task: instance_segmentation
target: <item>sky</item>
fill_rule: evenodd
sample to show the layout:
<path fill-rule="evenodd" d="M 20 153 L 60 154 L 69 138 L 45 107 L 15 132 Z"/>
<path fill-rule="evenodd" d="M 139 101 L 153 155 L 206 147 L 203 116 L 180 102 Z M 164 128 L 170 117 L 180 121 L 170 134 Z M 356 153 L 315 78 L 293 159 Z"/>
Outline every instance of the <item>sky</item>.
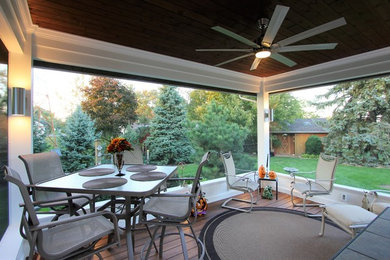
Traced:
<path fill-rule="evenodd" d="M 296 98 L 309 102 L 315 102 L 324 101 L 327 99 L 321 99 L 317 98 L 317 96 L 325 94 L 328 90 L 334 86 L 335 85 L 331 85 L 331 86 L 318 87 L 293 91 L 289 92 Z M 334 107 L 330 107 L 325 109 L 317 109 L 316 107 L 312 106 L 308 106 L 304 108 L 306 112 L 312 112 L 318 115 L 319 117 L 324 118 L 331 118 Z"/>
<path fill-rule="evenodd" d="M 34 84 L 33 93 L 33 104 L 52 111 L 55 115 L 55 117 L 64 120 L 71 114 L 80 103 L 82 99 L 78 87 L 88 85 L 89 81 L 92 76 L 83 74 L 45 69 L 34 68 L 33 73 Z M 301 100 L 308 101 L 315 101 L 316 95 L 325 93 L 330 86 L 326 87 L 321 87 L 313 89 L 307 89 L 290 92 L 293 96 Z M 123 84 L 132 86 L 135 91 L 150 90 L 157 90 L 163 85 L 138 81 L 124 80 L 120 80 Z M 332 114 L 332 109 L 328 109 L 319 111 L 314 107 L 305 107 L 306 112 L 315 112 L 321 117 L 330 117 Z M 179 88 L 179 94 L 188 102 L 191 89 L 185 88 Z"/>
<path fill-rule="evenodd" d="M 83 74 L 43 69 L 34 68 L 33 74 L 34 82 L 33 103 L 45 109 L 50 110 L 54 113 L 56 117 L 63 120 L 70 115 L 81 102 L 82 98 L 79 91 L 79 86 L 83 86 L 88 85 L 92 76 Z M 163 85 L 159 84 L 126 80 L 120 80 L 123 84 L 132 85 L 135 91 L 141 91 L 145 89 L 150 90 L 157 90 Z"/>

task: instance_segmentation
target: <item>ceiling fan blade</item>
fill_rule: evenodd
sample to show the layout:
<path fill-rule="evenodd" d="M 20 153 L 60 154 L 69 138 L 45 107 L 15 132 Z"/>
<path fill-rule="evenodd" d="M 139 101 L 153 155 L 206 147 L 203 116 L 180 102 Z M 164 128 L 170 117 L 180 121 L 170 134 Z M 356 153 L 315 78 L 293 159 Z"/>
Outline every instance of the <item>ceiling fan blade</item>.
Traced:
<path fill-rule="evenodd" d="M 216 51 L 233 52 L 251 52 L 254 50 L 252 49 L 197 49 L 195 50 L 201 52 Z"/>
<path fill-rule="evenodd" d="M 215 65 L 216 66 L 220 66 L 234 61 L 247 57 L 254 55 L 254 53 L 249 53 L 251 54 L 246 54 L 232 59 L 225 61 Z"/>
<path fill-rule="evenodd" d="M 262 59 L 256 57 L 253 62 L 250 69 L 251 71 L 257 69 L 257 68 L 260 63 Z"/>
<path fill-rule="evenodd" d="M 291 67 L 295 66 L 297 63 L 286 57 L 282 55 L 276 53 L 272 53 L 270 57 L 271 58 L 288 66 Z"/>
<path fill-rule="evenodd" d="M 260 46 L 252 41 L 241 36 L 231 31 L 226 29 L 219 26 L 215 26 L 210 28 L 221 33 L 225 35 L 235 39 L 241 42 L 254 48 L 260 48 Z"/>
<path fill-rule="evenodd" d="M 346 20 L 343 17 L 324 24 L 308 30 L 285 39 L 277 43 L 280 47 L 285 46 L 313 36 L 332 29 L 342 26 L 346 24 Z"/>
<path fill-rule="evenodd" d="M 334 49 L 337 45 L 339 43 L 327 43 L 325 44 L 314 44 L 302 45 L 286 46 L 278 48 L 276 48 L 276 51 L 279 52 L 288 52 L 303 51 L 322 50 L 327 50 Z"/>
<path fill-rule="evenodd" d="M 280 5 L 276 5 L 274 12 L 270 21 L 267 29 L 262 41 L 262 45 L 267 46 L 265 47 L 270 47 L 277 33 L 289 10 L 289 7 L 284 6 Z"/>

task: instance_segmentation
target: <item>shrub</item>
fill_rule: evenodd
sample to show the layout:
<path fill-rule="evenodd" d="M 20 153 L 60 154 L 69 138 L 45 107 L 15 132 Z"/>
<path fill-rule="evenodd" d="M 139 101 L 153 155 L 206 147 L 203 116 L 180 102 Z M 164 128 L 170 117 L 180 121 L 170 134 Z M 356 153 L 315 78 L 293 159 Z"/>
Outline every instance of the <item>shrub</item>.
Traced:
<path fill-rule="evenodd" d="M 306 154 L 312 154 L 319 155 L 322 151 L 322 144 L 321 140 L 318 136 L 312 135 L 307 140 L 305 144 Z"/>
<path fill-rule="evenodd" d="M 303 154 L 302 153 L 301 158 L 306 159 L 318 159 L 319 157 L 319 155 L 311 154 Z"/>

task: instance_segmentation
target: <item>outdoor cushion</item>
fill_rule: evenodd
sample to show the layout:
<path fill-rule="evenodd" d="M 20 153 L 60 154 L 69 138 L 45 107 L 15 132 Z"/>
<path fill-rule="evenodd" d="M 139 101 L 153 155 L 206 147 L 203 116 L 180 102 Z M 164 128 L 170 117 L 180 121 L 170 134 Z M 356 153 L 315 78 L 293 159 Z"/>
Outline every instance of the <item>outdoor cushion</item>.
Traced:
<path fill-rule="evenodd" d="M 342 225 L 349 227 L 352 225 L 360 225 L 369 224 L 377 215 L 364 209 L 360 207 L 355 205 L 341 204 L 335 204 L 331 205 L 327 205 L 326 210 L 327 214 L 331 217 L 338 220 Z"/>
<path fill-rule="evenodd" d="M 390 207 L 390 203 L 382 202 L 376 202 L 372 205 L 372 209 L 373 213 L 378 214 L 380 214 L 385 208 Z"/>

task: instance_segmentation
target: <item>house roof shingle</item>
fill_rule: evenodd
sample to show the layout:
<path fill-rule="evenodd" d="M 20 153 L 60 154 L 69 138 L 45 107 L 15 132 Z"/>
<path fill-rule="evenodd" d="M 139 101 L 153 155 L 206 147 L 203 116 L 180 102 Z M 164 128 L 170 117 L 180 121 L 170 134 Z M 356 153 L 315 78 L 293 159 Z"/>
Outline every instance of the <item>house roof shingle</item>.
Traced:
<path fill-rule="evenodd" d="M 296 119 L 294 122 L 287 125 L 287 129 L 283 130 L 271 131 L 271 133 L 276 133 L 274 134 L 281 133 L 327 133 L 329 132 L 328 127 L 328 123 L 327 119 L 323 118 L 314 118 L 312 119 Z"/>

